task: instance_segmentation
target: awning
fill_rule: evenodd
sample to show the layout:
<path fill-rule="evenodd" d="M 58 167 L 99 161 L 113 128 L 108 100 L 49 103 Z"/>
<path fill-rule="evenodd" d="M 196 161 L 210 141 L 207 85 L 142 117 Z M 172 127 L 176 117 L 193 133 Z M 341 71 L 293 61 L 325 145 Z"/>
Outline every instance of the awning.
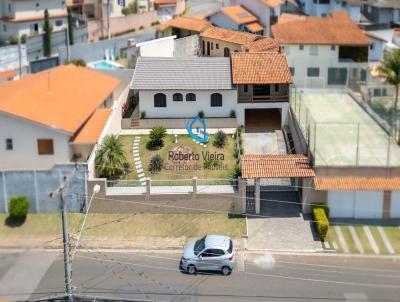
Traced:
<path fill-rule="evenodd" d="M 246 179 L 259 178 L 276 178 L 305 177 L 314 177 L 315 175 L 314 170 L 309 165 L 307 157 L 301 154 L 289 154 L 287 155 L 245 155 L 241 156 L 241 163 L 242 177 Z"/>
<path fill-rule="evenodd" d="M 382 178 L 374 177 L 370 178 L 362 177 L 327 177 L 325 178 L 314 178 L 314 185 L 316 190 L 326 190 L 330 191 L 339 190 L 347 190 L 351 191 L 366 190 L 376 191 L 393 190 L 400 190 L 400 177 L 390 178 Z"/>

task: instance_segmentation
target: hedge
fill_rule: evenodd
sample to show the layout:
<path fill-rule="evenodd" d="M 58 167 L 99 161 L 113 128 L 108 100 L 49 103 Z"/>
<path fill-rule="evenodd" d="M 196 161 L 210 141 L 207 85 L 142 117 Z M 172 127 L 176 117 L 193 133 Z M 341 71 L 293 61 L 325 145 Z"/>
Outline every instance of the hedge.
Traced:
<path fill-rule="evenodd" d="M 327 234 L 329 227 L 329 221 L 325 213 L 325 210 L 321 207 L 314 207 L 312 211 L 314 219 L 314 222 L 316 226 L 316 229 L 321 241 L 325 241 L 324 240 Z"/>
<path fill-rule="evenodd" d="M 29 209 L 30 202 L 26 196 L 19 196 L 17 195 L 12 197 L 9 203 L 9 209 L 8 207 L 9 213 L 9 218 L 16 221 L 25 219 L 28 213 Z"/>
<path fill-rule="evenodd" d="M 330 210 L 327 204 L 325 203 L 315 203 L 317 204 L 313 204 L 311 207 L 312 210 L 316 208 L 322 208 L 325 212 L 326 217 L 329 218 L 330 216 Z"/>

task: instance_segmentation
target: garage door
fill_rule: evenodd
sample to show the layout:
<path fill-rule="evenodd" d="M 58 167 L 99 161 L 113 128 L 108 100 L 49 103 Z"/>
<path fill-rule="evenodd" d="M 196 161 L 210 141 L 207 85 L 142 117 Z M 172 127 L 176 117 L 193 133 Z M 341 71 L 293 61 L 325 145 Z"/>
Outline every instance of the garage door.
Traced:
<path fill-rule="evenodd" d="M 393 218 L 400 218 L 400 192 L 395 192 L 393 191 L 391 196 L 391 200 L 390 217 Z"/>
<path fill-rule="evenodd" d="M 328 191 L 328 204 L 330 211 L 330 217 L 339 218 L 348 218 L 353 217 L 354 213 L 354 191 Z"/>
<path fill-rule="evenodd" d="M 245 126 L 246 130 L 256 129 L 277 130 L 281 129 L 281 114 L 280 109 L 245 109 Z"/>

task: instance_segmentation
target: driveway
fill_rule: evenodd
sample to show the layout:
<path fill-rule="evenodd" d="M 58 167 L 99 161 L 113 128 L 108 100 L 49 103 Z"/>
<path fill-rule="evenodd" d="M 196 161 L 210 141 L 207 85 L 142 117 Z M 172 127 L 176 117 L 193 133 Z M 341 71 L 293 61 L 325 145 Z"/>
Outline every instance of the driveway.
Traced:
<path fill-rule="evenodd" d="M 243 141 L 244 154 L 286 154 L 286 150 L 285 143 L 282 132 L 283 131 L 277 130 L 276 131 L 247 133 L 242 133 Z"/>
<path fill-rule="evenodd" d="M 262 250 L 260 249 L 287 251 L 310 251 L 321 250 L 322 246 L 314 230 L 309 217 L 303 217 L 299 204 L 298 194 L 295 190 L 281 191 L 265 191 L 265 187 L 261 187 L 261 217 L 248 217 L 248 243 L 247 248 L 253 250 Z"/>

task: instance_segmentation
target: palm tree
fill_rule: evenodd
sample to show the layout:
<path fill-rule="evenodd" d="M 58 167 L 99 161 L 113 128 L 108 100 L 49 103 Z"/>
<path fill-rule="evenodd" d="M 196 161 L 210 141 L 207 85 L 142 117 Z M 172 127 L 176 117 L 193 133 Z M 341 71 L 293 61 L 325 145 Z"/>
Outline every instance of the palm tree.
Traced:
<path fill-rule="evenodd" d="M 393 122 L 393 114 L 397 114 L 398 101 L 399 97 L 400 79 L 400 49 L 398 50 L 389 52 L 385 55 L 384 59 L 378 69 L 379 74 L 383 78 L 386 83 L 395 87 L 395 100 L 391 116 L 391 126 Z"/>
<path fill-rule="evenodd" d="M 126 160 L 126 155 L 122 144 L 120 140 L 117 136 L 113 135 L 109 135 L 104 138 L 103 142 L 99 148 L 96 153 L 95 163 L 101 174 L 102 175 L 108 178 L 119 174 L 123 171 Z"/>

